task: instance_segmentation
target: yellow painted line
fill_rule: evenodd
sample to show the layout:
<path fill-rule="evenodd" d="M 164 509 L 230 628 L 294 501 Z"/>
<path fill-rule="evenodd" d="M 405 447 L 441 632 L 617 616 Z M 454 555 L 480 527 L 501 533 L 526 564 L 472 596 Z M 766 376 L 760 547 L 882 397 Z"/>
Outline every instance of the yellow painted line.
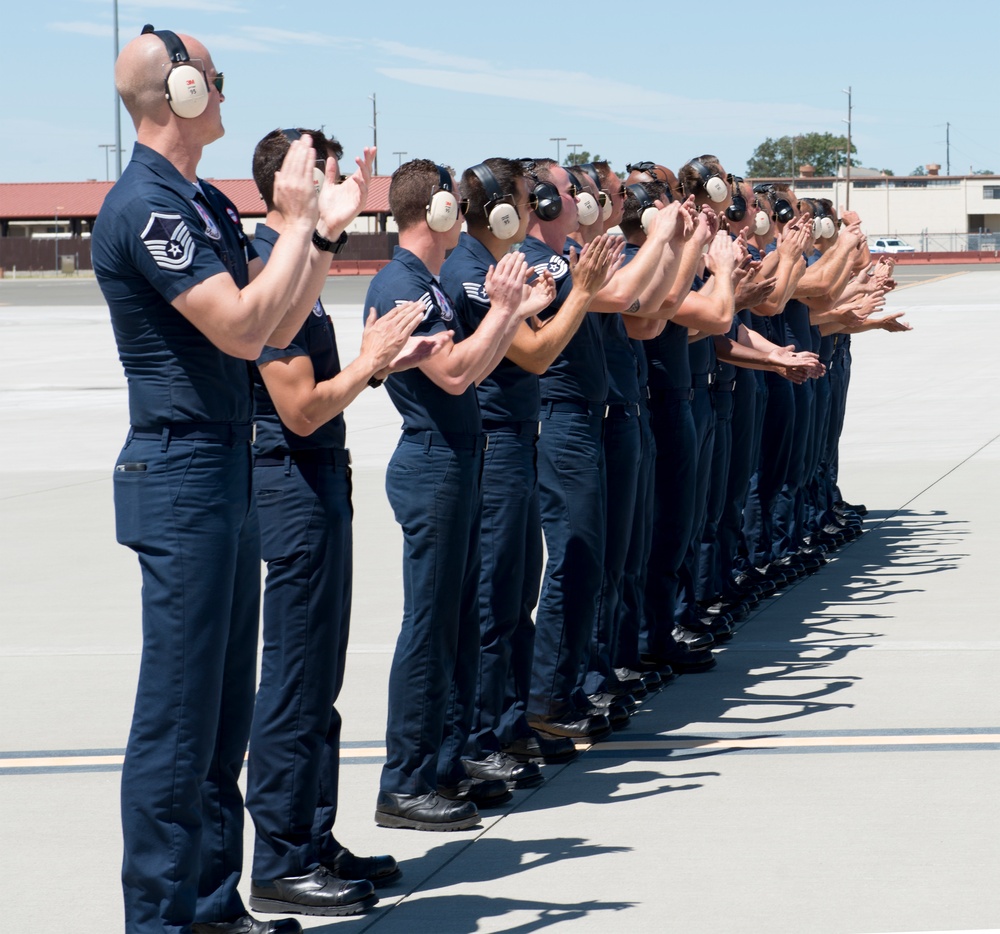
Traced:
<path fill-rule="evenodd" d="M 893 292 L 897 292 L 909 288 L 917 286 L 924 285 L 967 274 L 970 270 L 961 270 L 955 272 L 942 274 L 928 279 L 923 279 L 916 281 L 897 285 Z M 901 268 L 909 268 L 909 263 L 905 266 L 901 266 Z"/>
<path fill-rule="evenodd" d="M 911 735 L 835 736 L 788 737 L 729 739 L 665 739 L 661 741 L 621 742 L 602 742 L 597 748 L 604 750 L 639 751 L 663 749 L 760 749 L 844 746 L 883 746 L 985 744 L 1000 743 L 1000 734 L 930 735 Z"/>
<path fill-rule="evenodd" d="M 885 735 L 729 738 L 665 738 L 657 740 L 602 742 L 598 744 L 576 743 L 579 750 L 595 748 L 601 751 L 628 752 L 684 750 L 696 749 L 709 751 L 718 750 L 872 746 L 912 746 L 1000 744 L 1000 733 L 993 734 L 909 735 Z M 122 766 L 124 759 L 122 755 L 91 756 L 30 757 L 5 759 L 0 756 L 0 769 L 13 769 L 103 766 Z M 341 748 L 341 759 L 382 758 L 386 755 L 385 746 Z"/>

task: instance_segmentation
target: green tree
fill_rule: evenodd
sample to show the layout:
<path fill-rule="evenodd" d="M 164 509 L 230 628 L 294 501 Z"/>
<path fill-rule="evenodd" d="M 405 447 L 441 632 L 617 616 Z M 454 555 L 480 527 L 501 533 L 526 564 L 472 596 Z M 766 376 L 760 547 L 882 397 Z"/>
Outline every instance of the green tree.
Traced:
<path fill-rule="evenodd" d="M 599 154 L 591 155 L 587 150 L 578 153 L 574 152 L 569 154 L 566 159 L 566 165 L 573 166 L 596 162 L 607 161 L 610 168 L 611 165 L 610 160 L 603 159 Z M 624 179 L 625 177 L 624 172 L 614 172 L 618 177 Z"/>
<path fill-rule="evenodd" d="M 845 165 L 845 154 L 847 147 L 847 136 L 835 136 L 830 133 L 808 133 L 774 139 L 768 138 L 757 147 L 747 163 L 747 176 L 754 178 L 779 177 L 793 177 L 798 175 L 799 166 L 809 164 L 815 168 L 817 176 L 835 176 L 838 165 Z M 854 156 L 858 150 L 852 142 L 851 147 L 851 165 L 856 166 L 861 164 Z"/>
<path fill-rule="evenodd" d="M 919 165 L 913 169 L 910 174 L 912 176 L 925 176 L 928 174 L 927 171 L 926 166 L 922 165 Z"/>
<path fill-rule="evenodd" d="M 993 175 L 995 174 L 992 169 L 977 169 L 972 172 L 973 175 Z"/>

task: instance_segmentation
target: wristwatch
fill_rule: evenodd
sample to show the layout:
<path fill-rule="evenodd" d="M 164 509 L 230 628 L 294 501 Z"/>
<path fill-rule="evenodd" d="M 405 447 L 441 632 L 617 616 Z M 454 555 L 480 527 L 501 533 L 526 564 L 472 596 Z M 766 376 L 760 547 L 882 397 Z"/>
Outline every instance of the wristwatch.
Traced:
<path fill-rule="evenodd" d="M 322 236 L 315 230 L 312 235 L 312 242 L 314 246 L 320 250 L 335 254 L 340 252 L 349 239 L 346 231 L 342 232 L 340 236 L 333 241 Z"/>
<path fill-rule="evenodd" d="M 373 374 L 368 381 L 368 386 L 372 388 L 378 388 L 384 383 L 384 379 L 379 379 Z"/>

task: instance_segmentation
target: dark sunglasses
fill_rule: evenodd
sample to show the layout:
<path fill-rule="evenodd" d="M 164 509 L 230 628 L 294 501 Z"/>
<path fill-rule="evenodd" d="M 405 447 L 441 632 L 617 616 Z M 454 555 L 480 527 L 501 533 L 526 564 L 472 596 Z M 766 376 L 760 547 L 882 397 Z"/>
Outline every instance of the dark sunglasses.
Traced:
<path fill-rule="evenodd" d="M 223 93 L 224 79 L 224 74 L 220 72 L 211 80 L 216 89 L 220 95 Z"/>

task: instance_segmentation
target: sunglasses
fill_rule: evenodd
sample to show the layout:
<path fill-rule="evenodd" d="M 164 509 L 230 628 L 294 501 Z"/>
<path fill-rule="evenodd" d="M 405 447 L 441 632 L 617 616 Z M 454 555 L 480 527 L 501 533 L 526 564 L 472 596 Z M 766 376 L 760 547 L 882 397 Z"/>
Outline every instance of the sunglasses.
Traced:
<path fill-rule="evenodd" d="M 220 72 L 210 81 L 215 87 L 219 94 L 222 95 L 223 91 L 224 81 L 224 74 Z"/>

